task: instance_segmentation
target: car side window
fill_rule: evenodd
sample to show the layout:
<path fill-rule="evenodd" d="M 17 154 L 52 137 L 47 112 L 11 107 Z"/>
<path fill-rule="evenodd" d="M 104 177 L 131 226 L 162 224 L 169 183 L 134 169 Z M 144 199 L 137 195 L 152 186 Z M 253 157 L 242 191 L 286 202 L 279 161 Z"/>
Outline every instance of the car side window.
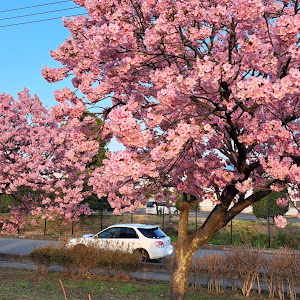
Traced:
<path fill-rule="evenodd" d="M 105 230 L 98 234 L 98 238 L 119 238 L 120 232 L 120 228 L 114 227 L 115 228 L 110 228 L 106 230 Z"/>
<path fill-rule="evenodd" d="M 133 228 L 129 228 L 124 227 L 120 228 L 120 238 L 124 238 L 133 239 L 138 238 L 138 236 L 136 232 Z"/>

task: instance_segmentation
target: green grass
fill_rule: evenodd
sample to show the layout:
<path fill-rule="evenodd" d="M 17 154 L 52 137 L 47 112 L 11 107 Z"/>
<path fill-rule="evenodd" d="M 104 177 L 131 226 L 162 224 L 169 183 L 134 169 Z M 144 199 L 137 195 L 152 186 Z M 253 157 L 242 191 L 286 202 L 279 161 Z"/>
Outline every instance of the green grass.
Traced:
<path fill-rule="evenodd" d="M 58 279 L 62 281 L 68 300 L 76 300 L 89 299 L 89 294 L 92 300 L 100 299 L 103 300 L 141 300 L 156 300 L 169 298 L 169 284 L 167 283 L 139 280 L 131 280 L 126 282 L 120 281 L 114 278 L 106 279 L 102 277 L 95 278 L 65 277 L 59 273 L 51 273 L 44 275 L 28 270 L 19 270 L 7 268 L 2 268 L 0 271 L 0 279 L 1 283 L 0 296 L 0 300 L 24 300 L 28 299 L 33 300 L 37 299 L 42 300 L 53 300 L 64 299 L 62 288 Z M 220 300 L 243 299 L 239 293 L 230 291 L 226 292 L 221 295 L 210 293 L 205 290 L 198 292 L 190 289 L 187 296 L 187 300 Z"/>
<path fill-rule="evenodd" d="M 119 290 L 119 293 L 124 295 L 127 294 L 134 294 L 138 292 L 139 291 L 139 287 L 135 286 L 134 286 L 130 283 L 126 285 L 121 287 Z"/>
<path fill-rule="evenodd" d="M 267 232 L 257 231 L 251 230 L 247 226 L 243 228 L 235 228 L 232 235 L 232 244 L 240 246 L 246 245 L 250 245 L 254 247 L 259 247 L 261 248 L 268 247 L 268 236 Z M 271 247 L 277 249 L 286 246 L 292 249 L 299 249 L 300 245 L 300 234 L 299 230 L 288 231 L 278 230 L 271 234 L 270 241 L 271 239 Z M 229 230 L 223 229 L 214 234 L 208 242 L 208 244 L 217 245 L 231 245 L 231 235 Z"/>

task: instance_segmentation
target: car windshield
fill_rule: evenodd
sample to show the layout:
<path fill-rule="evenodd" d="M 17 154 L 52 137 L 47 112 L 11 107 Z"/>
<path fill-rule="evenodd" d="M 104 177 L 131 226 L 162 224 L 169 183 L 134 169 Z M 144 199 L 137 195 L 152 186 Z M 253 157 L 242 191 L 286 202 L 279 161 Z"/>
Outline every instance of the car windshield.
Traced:
<path fill-rule="evenodd" d="M 150 238 L 159 238 L 167 236 L 165 234 L 160 228 L 156 227 L 154 228 L 138 228 L 138 229 L 145 237 Z"/>
<path fill-rule="evenodd" d="M 148 202 L 147 205 L 147 207 L 151 207 L 149 208 L 154 207 L 155 203 L 156 202 Z"/>

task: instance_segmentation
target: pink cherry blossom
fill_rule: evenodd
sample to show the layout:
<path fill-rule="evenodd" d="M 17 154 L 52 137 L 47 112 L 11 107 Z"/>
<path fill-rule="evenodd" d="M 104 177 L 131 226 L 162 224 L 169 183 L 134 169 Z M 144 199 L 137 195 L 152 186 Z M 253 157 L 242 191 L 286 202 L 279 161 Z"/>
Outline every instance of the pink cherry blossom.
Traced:
<path fill-rule="evenodd" d="M 298 34 L 300 27 L 300 12 L 294 1 L 224 0 L 217 2 L 189 0 L 167 1 L 147 0 L 143 1 L 78 0 L 74 1 L 87 10 L 88 15 L 63 20 L 70 33 L 70 37 L 50 55 L 62 65 L 55 69 L 44 67 L 43 74 L 48 82 L 58 81 L 65 77 L 72 77 L 73 91 L 64 89 L 55 93 L 59 104 L 51 110 L 58 121 L 77 119 L 85 108 L 94 107 L 102 114 L 104 122 L 102 137 L 108 141 L 113 137 L 125 146 L 125 151 L 109 154 L 102 167 L 94 171 L 89 181 L 99 196 L 107 196 L 116 213 L 132 210 L 138 202 L 147 202 L 146 194 L 159 194 L 166 187 L 195 196 L 199 199 L 208 198 L 220 209 L 224 209 L 224 216 L 233 216 L 272 191 L 292 187 L 294 197 L 300 197 L 299 134 L 300 103 L 299 98 L 300 83 Z M 70 161 L 79 165 L 82 161 L 71 148 L 64 152 Z M 57 143 L 64 143 L 66 136 L 56 135 Z M 109 98 L 112 105 L 101 104 Z M 81 92 L 80 97 L 76 96 L 75 88 Z M 215 197 L 205 196 L 215 193 Z"/>
<path fill-rule="evenodd" d="M 78 219 L 78 213 L 88 213 L 86 205 L 80 206 L 83 198 L 81 193 L 85 177 L 86 163 L 97 153 L 98 145 L 91 137 L 93 123 L 89 119 L 85 119 L 81 122 L 69 119 L 68 123 L 61 126 L 49 112 L 45 109 L 37 96 L 31 97 L 28 90 L 24 89 L 19 95 L 19 101 L 14 100 L 12 96 L 5 94 L 0 95 L 0 105 L 2 113 L 0 119 L 2 133 L 1 136 L 2 140 L 0 150 L 1 173 L 0 171 L 1 194 L 10 194 L 18 200 L 19 204 L 10 208 L 10 217 L 2 222 L 2 232 L 15 234 L 18 228 L 22 228 L 25 224 L 25 218 L 26 214 L 41 215 L 50 219 L 57 215 L 62 218 Z M 24 186 L 29 191 L 19 199 L 16 195 Z M 41 192 L 38 198 L 33 194 L 37 190 Z M 53 199 L 53 193 L 58 196 Z"/>
<path fill-rule="evenodd" d="M 274 217 L 274 221 L 277 227 L 278 226 L 280 228 L 285 228 L 287 224 L 287 222 L 286 218 L 282 217 L 284 216 L 279 215 Z"/>
<path fill-rule="evenodd" d="M 240 192 L 244 193 L 252 189 L 253 185 L 252 180 L 253 179 L 249 178 L 248 179 L 244 181 L 241 184 L 240 182 L 236 184 L 236 187 Z"/>
<path fill-rule="evenodd" d="M 288 205 L 289 201 L 288 199 L 284 198 L 278 198 L 276 201 L 277 205 L 282 207 L 286 207 Z"/>

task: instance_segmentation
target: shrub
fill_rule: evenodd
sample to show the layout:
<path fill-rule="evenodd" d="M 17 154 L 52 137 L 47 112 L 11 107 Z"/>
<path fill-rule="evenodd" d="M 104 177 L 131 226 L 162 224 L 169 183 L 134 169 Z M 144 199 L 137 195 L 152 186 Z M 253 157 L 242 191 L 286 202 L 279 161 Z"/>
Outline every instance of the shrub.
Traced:
<path fill-rule="evenodd" d="M 71 250 L 67 248 L 63 247 L 59 247 L 61 248 L 57 248 L 53 249 L 52 255 L 52 259 L 54 263 L 62 266 L 63 268 L 63 274 L 69 274 L 71 271 L 73 263 L 73 260 L 71 254 Z"/>
<path fill-rule="evenodd" d="M 230 267 L 228 271 L 232 274 L 236 273 L 236 276 L 240 282 L 242 287 L 242 292 L 243 296 L 248 297 L 250 296 L 250 293 L 254 285 L 255 281 L 257 281 L 259 289 L 260 294 L 259 271 L 263 264 L 263 259 L 264 255 L 263 252 L 256 248 L 244 247 L 236 247 L 226 252 L 225 255 Z"/>
<path fill-rule="evenodd" d="M 95 252 L 99 250 L 92 245 L 87 245 L 79 244 L 77 245 L 76 245 L 70 249 L 70 254 L 73 266 L 73 274 L 77 271 L 79 275 L 89 276 L 91 273 L 94 267 L 93 257 L 95 256 Z"/>
<path fill-rule="evenodd" d="M 215 253 L 208 255 L 204 255 L 199 258 L 195 258 L 192 265 L 191 272 L 193 276 L 194 282 L 194 288 L 197 290 L 201 290 L 202 284 L 201 278 L 204 278 L 207 284 L 208 289 L 210 292 L 214 290 L 218 295 L 221 291 L 221 280 L 224 279 L 225 265 L 226 267 L 225 257 Z M 224 284 L 223 287 L 224 289 Z"/>
<path fill-rule="evenodd" d="M 64 274 L 69 274 L 73 268 L 73 274 L 77 273 L 85 276 L 98 275 L 101 268 L 106 276 L 110 276 L 110 272 L 113 271 L 116 277 L 129 279 L 130 275 L 130 272 L 134 272 L 138 270 L 140 263 L 140 257 L 138 253 L 123 252 L 119 250 L 112 251 L 112 250 L 99 249 L 93 245 L 88 245 L 78 244 L 71 248 L 60 247 L 59 249 L 52 246 L 38 248 L 32 251 L 29 256 L 37 265 L 37 272 L 47 273 L 51 265 L 55 263 L 62 266 Z"/>
<path fill-rule="evenodd" d="M 261 276 L 269 292 L 269 298 L 273 299 L 276 295 L 280 299 L 284 299 L 287 294 L 290 300 L 296 300 L 296 292 L 300 287 L 300 252 L 284 248 L 272 254 L 264 254 L 264 251 L 257 248 L 243 247 L 236 247 L 225 252 L 225 256 L 214 254 L 207 254 L 203 255 L 199 258 L 194 258 L 190 273 L 193 277 L 193 287 L 200 291 L 202 288 L 202 283 L 206 283 L 209 291 L 215 290 L 218 294 L 221 290 L 221 279 L 228 279 L 231 283 L 232 289 L 236 289 L 237 283 L 239 282 L 244 296 L 249 297 L 256 280 L 258 287 L 258 293 L 260 294 L 260 278 Z M 223 280 L 223 288 L 225 288 Z"/>
<path fill-rule="evenodd" d="M 278 230 L 278 231 L 274 237 L 273 242 L 273 247 L 276 248 L 287 247 L 291 249 L 299 249 L 300 241 L 299 233 L 295 232 L 293 233 L 285 232 L 281 230 Z"/>
<path fill-rule="evenodd" d="M 44 273 L 48 273 L 49 270 L 51 266 L 54 263 L 53 258 L 54 246 L 43 246 L 45 247 L 40 247 L 35 249 L 30 252 L 29 257 L 37 266 L 37 272 Z"/>
<path fill-rule="evenodd" d="M 263 277 L 266 284 L 268 288 L 270 297 L 278 296 L 279 299 L 284 299 L 287 292 L 292 300 L 296 299 L 296 290 L 299 286 L 300 280 L 299 281 L 300 267 L 300 256 L 299 252 L 291 250 L 286 248 L 283 248 L 273 255 L 268 256 L 265 258 L 265 262 L 262 269 L 263 273 Z"/>
<path fill-rule="evenodd" d="M 97 254 L 96 252 L 93 258 L 93 263 L 96 269 L 99 270 L 100 268 L 103 269 L 104 274 L 108 277 L 110 276 L 110 271 L 112 271 L 112 269 L 114 262 L 114 252 L 110 250 L 98 250 Z"/>

